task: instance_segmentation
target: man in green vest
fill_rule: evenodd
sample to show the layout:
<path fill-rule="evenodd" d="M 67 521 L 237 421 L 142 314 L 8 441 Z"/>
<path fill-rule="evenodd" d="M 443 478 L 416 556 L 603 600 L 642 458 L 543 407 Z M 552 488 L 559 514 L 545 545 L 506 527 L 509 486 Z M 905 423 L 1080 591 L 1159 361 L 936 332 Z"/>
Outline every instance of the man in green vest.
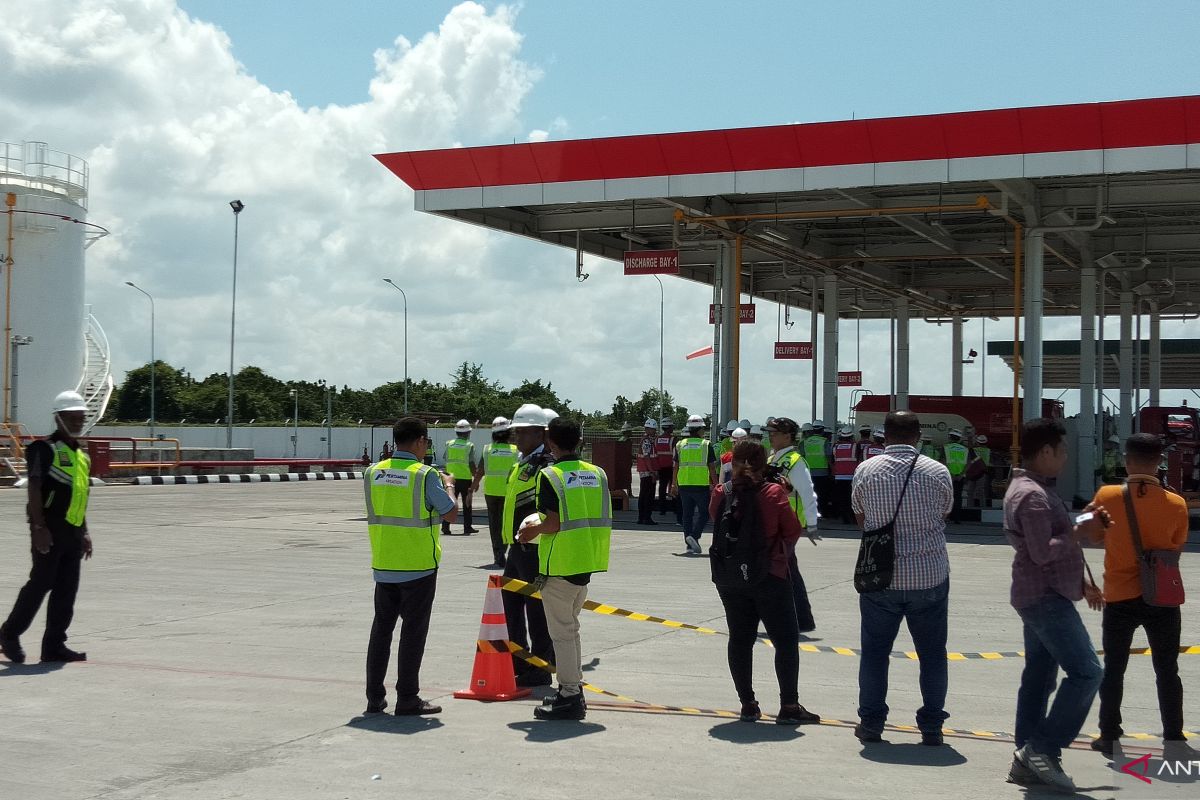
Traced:
<path fill-rule="evenodd" d="M 944 464 L 944 456 L 942 450 L 933 444 L 931 434 L 922 434 L 921 440 L 921 444 L 919 449 L 920 455 L 924 456 Z"/>
<path fill-rule="evenodd" d="M 448 442 L 443 452 L 444 471 L 454 478 L 457 496 L 461 499 L 464 527 L 464 535 L 470 535 L 478 531 L 472 525 L 473 507 L 472 487 L 478 462 L 474 443 L 470 441 L 471 425 L 466 419 L 460 419 L 455 426 L 456 437 Z M 450 535 L 450 525 L 443 517 L 442 535 Z"/>
<path fill-rule="evenodd" d="M 956 524 L 961 524 L 962 496 L 965 474 L 968 463 L 969 450 L 962 442 L 962 432 L 957 429 L 953 429 L 948 432 L 949 441 L 944 445 L 944 463 L 949 471 L 952 479 L 954 496 L 952 509 L 949 520 Z"/>
<path fill-rule="evenodd" d="M 534 717 L 544 720 L 582 720 L 586 714 L 586 704 L 583 698 L 579 615 L 587 596 L 587 589 L 592 574 L 608 571 L 612 519 L 611 500 L 606 473 L 600 468 L 579 459 L 577 452 L 582 430 L 577 422 L 560 417 L 548 423 L 546 439 L 556 463 L 542 469 L 538 476 L 537 502 L 538 516 L 524 522 L 519 534 L 520 542 L 531 542 L 538 537 L 539 581 L 550 633 L 554 646 L 559 684 L 557 693 L 534 710 Z"/>
<path fill-rule="evenodd" d="M 691 415 L 685 424 L 687 435 L 676 444 L 671 495 L 680 498 L 685 544 L 690 554 L 698 556 L 701 552 L 699 540 L 708 521 L 708 508 L 710 493 L 717 480 L 718 458 L 710 442 L 700 435 L 706 424 L 700 415 Z"/>
<path fill-rule="evenodd" d="M 505 552 L 507 548 L 502 538 L 503 522 L 503 510 L 508 476 L 520 455 L 517 447 L 509 442 L 511 432 L 508 418 L 496 417 L 493 421 L 491 430 L 492 442 L 483 448 L 483 454 L 476 466 L 474 479 L 471 489 L 473 493 L 483 486 L 488 519 L 489 532 L 494 558 L 491 567 L 503 569 L 506 562 Z"/>
<path fill-rule="evenodd" d="M 363 481 L 375 587 L 374 617 L 366 659 L 366 714 L 381 714 L 387 707 L 385 681 L 394 631 L 398 619 L 403 621 L 398 649 L 398 670 L 396 716 L 438 714 L 441 708 L 419 698 L 419 673 L 424 654 L 442 550 L 438 530 L 440 520 L 455 521 L 457 510 L 454 480 L 422 462 L 430 444 L 426 423 L 413 417 L 404 417 L 392 428 L 395 447 L 391 458 L 373 465 L 364 472 Z"/>
<path fill-rule="evenodd" d="M 802 454 L 811 475 L 822 515 L 831 517 L 835 510 L 833 502 L 834 490 L 831 472 L 832 458 L 831 432 L 827 432 L 823 420 L 816 420 L 812 423 L 810 433 L 801 443 Z"/>
<path fill-rule="evenodd" d="M 83 429 L 87 407 L 79 393 L 68 391 L 58 394 L 53 405 L 56 430 L 50 436 L 34 441 L 26 448 L 28 513 L 31 538 L 32 569 L 6 621 L 0 627 L 0 650 L 12 663 L 24 663 L 25 655 L 19 639 L 31 626 L 44 600 L 49 596 L 46 624 L 41 647 L 41 662 L 65 662 L 86 661 L 86 654 L 69 649 L 66 645 L 68 628 L 72 620 L 83 560 L 92 558 L 93 547 L 86 520 L 90 482 L 90 460 L 78 441 Z"/>
<path fill-rule="evenodd" d="M 511 470 L 507 479 L 503 515 L 502 541 L 509 546 L 503 576 L 531 583 L 538 579 L 538 549 L 536 544 L 525 544 L 515 540 L 515 535 L 524 520 L 537 511 L 536 492 L 537 476 L 541 469 L 553 463 L 553 458 L 545 444 L 546 410 L 535 404 L 528 403 L 520 406 L 514 414 L 510 426 L 521 457 Z M 539 658 L 555 664 L 555 653 L 547 625 L 543 600 L 505 590 L 503 597 L 509 639 Z M 548 686 L 552 681 L 551 674 L 513 655 L 514 674 L 517 685 L 523 687 Z"/>

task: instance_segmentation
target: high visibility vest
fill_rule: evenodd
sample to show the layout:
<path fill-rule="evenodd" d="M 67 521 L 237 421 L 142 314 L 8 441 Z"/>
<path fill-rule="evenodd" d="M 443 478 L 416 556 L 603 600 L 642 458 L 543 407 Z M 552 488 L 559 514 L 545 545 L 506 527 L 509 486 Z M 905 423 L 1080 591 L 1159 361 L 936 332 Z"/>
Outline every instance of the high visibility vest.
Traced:
<path fill-rule="evenodd" d="M 439 567 L 442 549 L 440 543 L 440 515 L 426 506 L 426 480 L 438 480 L 436 470 L 412 459 L 394 458 L 374 464 L 366 470 L 363 478 L 369 535 L 372 552 L 372 567 L 376 570 L 402 572 L 426 571 Z"/>
<path fill-rule="evenodd" d="M 923 445 L 920 449 L 920 454 L 937 461 L 941 462 L 941 454 L 935 446 L 931 444 L 927 445 Z"/>
<path fill-rule="evenodd" d="M 833 446 L 833 458 L 834 462 L 833 469 L 835 477 L 852 477 L 858 462 L 856 456 L 856 445 L 852 442 L 839 442 Z"/>
<path fill-rule="evenodd" d="M 806 438 L 803 443 L 805 461 L 810 470 L 828 470 L 829 466 L 828 458 L 825 450 L 827 441 L 823 436 L 813 435 Z"/>
<path fill-rule="evenodd" d="M 947 443 L 944 448 L 945 456 L 945 463 L 952 477 L 957 477 L 963 474 L 966 468 L 969 450 L 966 446 L 960 443 Z"/>
<path fill-rule="evenodd" d="M 785 475 L 789 476 L 792 470 L 803 458 L 797 450 L 793 449 L 781 456 L 774 456 L 769 463 L 780 468 Z M 806 512 L 802 502 L 797 492 L 791 491 L 788 496 L 789 506 L 796 515 L 802 526 L 808 527 Z"/>
<path fill-rule="evenodd" d="M 873 457 L 884 454 L 885 450 L 885 446 L 883 445 L 871 443 L 864 450 L 864 461 Z"/>
<path fill-rule="evenodd" d="M 719 457 L 727 453 L 731 453 L 734 447 L 734 443 L 731 437 L 726 437 L 719 440 L 716 449 L 717 450 L 716 455 Z"/>
<path fill-rule="evenodd" d="M 673 437 L 665 435 L 661 435 L 655 438 L 653 451 L 654 453 L 654 459 L 652 463 L 653 468 L 657 470 L 666 469 L 671 467 L 673 463 L 673 458 L 674 446 Z"/>
<path fill-rule="evenodd" d="M 519 455 L 518 448 L 514 444 L 492 442 L 483 449 L 483 463 L 484 467 L 483 488 L 486 496 L 501 497 L 505 495 L 508 476 Z"/>
<path fill-rule="evenodd" d="M 710 442 L 706 439 L 695 437 L 679 440 L 676 446 L 679 455 L 678 486 L 701 486 L 708 487 L 710 483 L 709 479 L 708 458 L 710 450 Z"/>
<path fill-rule="evenodd" d="M 72 448 L 62 441 L 52 442 L 54 456 L 49 467 L 49 478 L 71 488 L 71 500 L 68 506 L 65 519 L 69 525 L 80 527 L 84 524 L 90 489 L 90 458 L 81 448 Z"/>
<path fill-rule="evenodd" d="M 983 446 L 977 446 L 974 448 L 977 459 L 978 457 L 984 464 L 987 468 L 991 466 L 991 453 L 990 448 Z"/>
<path fill-rule="evenodd" d="M 537 470 L 529 464 L 516 463 L 511 469 L 506 481 L 502 526 L 502 540 L 505 545 L 512 545 L 515 541 L 515 526 L 521 521 L 514 519 L 519 506 L 532 505 L 536 502 L 535 498 Z"/>
<path fill-rule="evenodd" d="M 446 471 L 457 480 L 468 480 L 473 478 L 470 460 L 473 444 L 468 440 L 457 438 L 448 443 L 446 449 Z"/>
<path fill-rule="evenodd" d="M 542 469 L 538 475 L 538 481 L 548 481 L 557 496 L 559 509 L 559 529 L 557 533 L 539 537 L 539 573 L 551 578 L 608 571 L 612 521 L 611 502 L 606 474 L 602 469 L 586 462 L 574 460 L 560 462 Z"/>

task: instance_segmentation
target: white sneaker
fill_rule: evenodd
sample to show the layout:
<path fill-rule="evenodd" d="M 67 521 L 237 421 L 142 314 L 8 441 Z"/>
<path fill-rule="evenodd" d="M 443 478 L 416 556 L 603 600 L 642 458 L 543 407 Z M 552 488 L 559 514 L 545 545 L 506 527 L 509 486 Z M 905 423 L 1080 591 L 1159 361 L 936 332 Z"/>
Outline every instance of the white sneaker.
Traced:
<path fill-rule="evenodd" d="M 701 554 L 701 548 L 697 540 L 692 536 L 685 536 L 685 542 L 688 548 L 688 551 L 693 554 Z"/>
<path fill-rule="evenodd" d="M 1027 768 L 1045 785 L 1059 792 L 1066 793 L 1076 793 L 1076 787 L 1072 779 L 1064 772 L 1058 759 L 1036 751 L 1028 743 L 1015 753 L 1019 762 Z"/>

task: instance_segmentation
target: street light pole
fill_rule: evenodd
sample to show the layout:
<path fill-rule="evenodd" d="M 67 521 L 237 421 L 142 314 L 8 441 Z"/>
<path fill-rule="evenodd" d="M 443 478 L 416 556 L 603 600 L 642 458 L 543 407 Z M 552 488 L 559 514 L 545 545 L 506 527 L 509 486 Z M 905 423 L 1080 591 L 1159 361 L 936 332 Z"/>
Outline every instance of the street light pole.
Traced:
<path fill-rule="evenodd" d="M 403 354 L 404 368 L 404 405 L 403 410 L 405 415 L 408 415 L 409 410 L 408 395 L 408 369 L 407 346 L 407 299 L 406 294 L 402 288 L 395 284 L 393 280 L 389 278 L 383 278 L 384 282 L 389 284 L 399 291 L 402 295 L 403 300 L 404 318 L 403 326 L 404 336 Z"/>
<path fill-rule="evenodd" d="M 658 275 L 653 276 L 658 283 L 660 290 L 660 379 L 659 383 L 660 395 L 660 404 L 659 425 L 662 426 L 662 421 L 665 417 L 664 370 L 664 346 L 665 324 L 665 290 L 662 282 Z"/>
<path fill-rule="evenodd" d="M 332 458 L 332 409 L 331 386 L 327 382 L 325 386 L 326 402 L 326 430 L 327 452 L 327 458 Z"/>
<path fill-rule="evenodd" d="M 293 418 L 294 432 L 292 437 L 293 451 L 293 458 L 297 458 L 298 438 L 298 390 L 293 389 L 289 391 L 294 401 L 294 414 Z"/>
<path fill-rule="evenodd" d="M 233 261 L 233 275 L 231 305 L 230 365 L 228 379 L 227 428 L 227 448 L 231 449 L 233 445 L 234 393 L 234 345 L 235 337 L 237 268 L 239 221 L 240 213 L 245 207 L 243 201 L 235 200 L 229 203 L 235 216 L 235 227 Z"/>
<path fill-rule="evenodd" d="M 149 299 L 151 311 L 150 330 L 150 362 L 151 366 L 150 379 L 150 439 L 155 438 L 156 432 L 156 367 L 155 344 L 155 301 L 152 295 L 131 281 L 125 281 L 127 285 L 142 293 Z"/>

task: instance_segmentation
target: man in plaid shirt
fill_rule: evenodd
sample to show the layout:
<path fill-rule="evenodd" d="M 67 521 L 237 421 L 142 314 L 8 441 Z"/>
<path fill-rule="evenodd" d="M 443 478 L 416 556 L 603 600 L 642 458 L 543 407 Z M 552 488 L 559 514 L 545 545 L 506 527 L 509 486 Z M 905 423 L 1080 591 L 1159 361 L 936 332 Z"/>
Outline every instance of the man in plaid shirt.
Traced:
<path fill-rule="evenodd" d="M 920 683 L 923 705 L 915 717 L 922 734 L 922 744 L 935 746 L 943 744 L 942 724 L 948 716 L 944 709 L 948 686 L 947 656 L 949 567 L 945 536 L 945 520 L 953 505 L 953 484 L 947 467 L 917 452 L 921 432 L 918 416 L 908 411 L 894 411 L 885 418 L 885 452 L 860 464 L 853 477 L 852 507 L 861 530 L 873 530 L 887 525 L 895 515 L 895 562 L 892 582 L 887 589 L 860 594 L 862 656 L 859 667 L 859 722 L 854 733 L 862 742 L 880 742 L 889 709 L 886 703 L 889 658 L 901 621 L 906 621 L 920 662 Z M 911 479 L 904 490 L 911 466 Z"/>

